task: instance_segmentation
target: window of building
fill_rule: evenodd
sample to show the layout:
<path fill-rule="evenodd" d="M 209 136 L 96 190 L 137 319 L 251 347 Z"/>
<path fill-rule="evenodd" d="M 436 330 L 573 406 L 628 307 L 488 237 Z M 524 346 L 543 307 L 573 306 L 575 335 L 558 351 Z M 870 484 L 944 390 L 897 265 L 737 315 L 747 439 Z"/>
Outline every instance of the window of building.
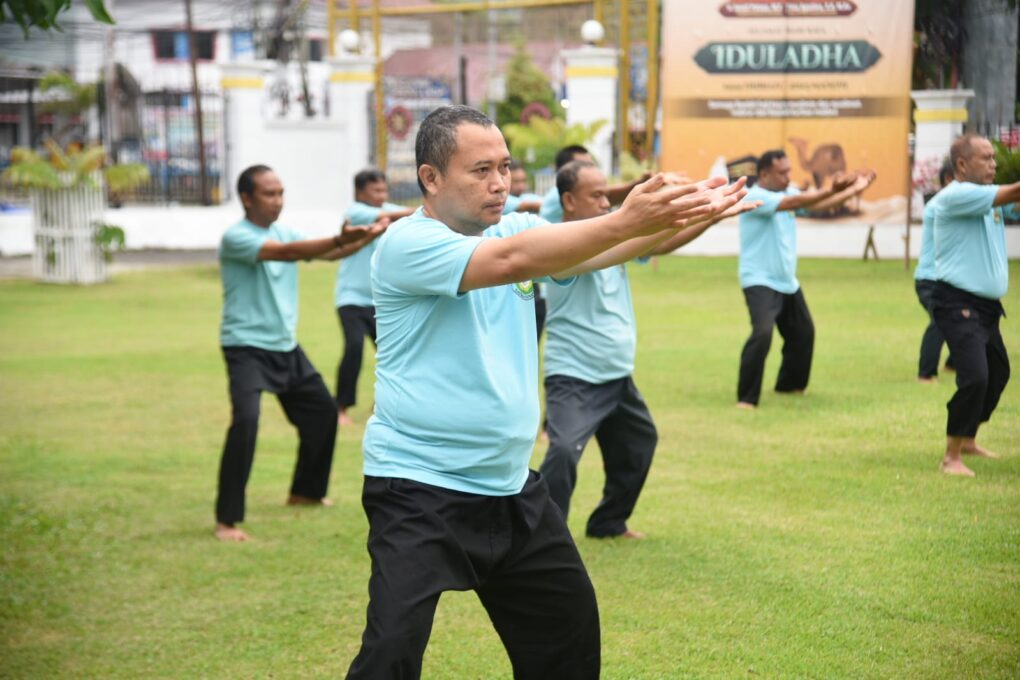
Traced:
<path fill-rule="evenodd" d="M 152 32 L 155 55 L 156 60 L 164 60 L 187 61 L 189 57 L 189 44 L 187 32 L 178 30 L 157 30 Z M 214 59 L 215 31 L 195 31 L 196 45 L 196 59 L 210 61 Z"/>

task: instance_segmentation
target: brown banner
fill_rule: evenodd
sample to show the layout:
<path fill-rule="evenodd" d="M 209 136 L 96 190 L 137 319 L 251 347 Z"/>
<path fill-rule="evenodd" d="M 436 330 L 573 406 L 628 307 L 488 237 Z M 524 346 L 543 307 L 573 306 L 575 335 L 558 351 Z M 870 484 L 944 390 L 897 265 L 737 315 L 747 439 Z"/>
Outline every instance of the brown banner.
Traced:
<path fill-rule="evenodd" d="M 880 176 L 856 208 L 857 219 L 888 219 L 904 211 L 909 179 L 907 137 L 909 129 L 913 0 L 665 0 L 663 4 L 663 79 L 662 166 L 702 177 L 725 162 L 731 172 L 745 170 L 766 150 L 783 148 L 791 158 L 795 183 L 812 187 L 841 169 L 874 168 Z"/>

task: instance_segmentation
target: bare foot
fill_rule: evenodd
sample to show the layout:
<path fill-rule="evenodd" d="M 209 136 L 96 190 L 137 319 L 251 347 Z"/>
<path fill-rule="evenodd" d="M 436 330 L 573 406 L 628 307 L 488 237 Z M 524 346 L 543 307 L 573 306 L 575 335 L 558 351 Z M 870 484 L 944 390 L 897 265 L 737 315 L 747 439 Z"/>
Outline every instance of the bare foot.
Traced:
<path fill-rule="evenodd" d="M 737 402 L 736 407 L 739 409 L 748 410 L 752 410 L 756 409 L 757 405 L 747 402 Z"/>
<path fill-rule="evenodd" d="M 930 376 L 926 377 L 918 376 L 917 381 L 923 384 L 937 384 L 939 379 L 935 376 Z"/>
<path fill-rule="evenodd" d="M 349 416 L 348 416 L 345 410 L 340 410 L 338 417 L 338 422 L 341 427 L 346 427 L 353 426 L 356 422 Z"/>
<path fill-rule="evenodd" d="M 317 506 L 330 507 L 334 505 L 333 501 L 325 497 L 317 499 L 299 495 L 291 494 L 286 501 L 286 505 L 291 506 Z"/>
<path fill-rule="evenodd" d="M 959 460 L 952 460 L 944 458 L 940 465 L 940 469 L 944 474 L 963 476 L 974 477 L 975 473 L 967 467 Z"/>
<path fill-rule="evenodd" d="M 645 533 L 628 529 L 623 533 L 618 536 L 619 538 L 628 539 L 638 540 L 643 539 L 647 536 Z"/>
<path fill-rule="evenodd" d="M 233 525 L 221 523 L 217 523 L 214 533 L 216 537 L 221 541 L 228 542 L 243 542 L 249 540 L 249 536 L 242 530 Z"/>
<path fill-rule="evenodd" d="M 965 443 L 961 449 L 961 453 L 965 455 L 972 455 L 978 457 L 993 459 L 997 459 L 1001 457 L 1000 455 L 982 447 L 976 443 L 970 444 Z"/>

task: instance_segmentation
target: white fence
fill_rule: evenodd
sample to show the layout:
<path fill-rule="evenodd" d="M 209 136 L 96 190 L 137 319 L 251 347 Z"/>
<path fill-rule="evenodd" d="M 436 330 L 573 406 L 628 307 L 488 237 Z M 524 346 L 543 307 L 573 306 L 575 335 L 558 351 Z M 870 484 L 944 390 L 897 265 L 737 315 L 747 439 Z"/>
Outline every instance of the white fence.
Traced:
<path fill-rule="evenodd" d="M 54 190 L 31 190 L 32 198 L 34 231 L 33 276 L 45 282 L 87 284 L 101 282 L 107 279 L 106 262 L 96 239 L 97 223 L 102 221 L 106 210 L 105 190 L 99 180 L 93 186 L 83 186 Z"/>

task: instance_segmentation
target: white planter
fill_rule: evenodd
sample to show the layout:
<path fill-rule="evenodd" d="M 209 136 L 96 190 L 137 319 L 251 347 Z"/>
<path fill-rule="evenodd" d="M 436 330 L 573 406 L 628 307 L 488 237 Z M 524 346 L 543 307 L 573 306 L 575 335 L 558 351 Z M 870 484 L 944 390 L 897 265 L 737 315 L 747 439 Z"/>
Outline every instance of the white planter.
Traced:
<path fill-rule="evenodd" d="M 106 261 L 96 241 L 96 223 L 102 222 L 106 206 L 105 190 L 100 180 L 94 186 L 81 186 L 55 190 L 37 189 L 31 191 L 34 235 L 33 276 L 39 281 L 69 284 L 89 284 L 107 281 Z"/>

